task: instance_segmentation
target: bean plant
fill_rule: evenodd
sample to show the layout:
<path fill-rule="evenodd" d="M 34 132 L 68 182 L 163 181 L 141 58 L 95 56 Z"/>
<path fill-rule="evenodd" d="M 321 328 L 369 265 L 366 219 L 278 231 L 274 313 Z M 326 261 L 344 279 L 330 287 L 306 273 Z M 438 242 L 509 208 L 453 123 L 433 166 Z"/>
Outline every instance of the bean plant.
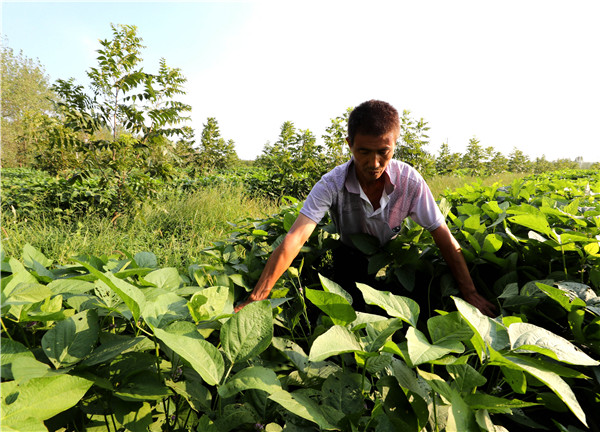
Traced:
<path fill-rule="evenodd" d="M 250 304 L 236 314 L 232 309 L 254 286 L 270 253 L 281 241 L 301 209 L 301 203 L 290 198 L 273 217 L 235 222 L 229 239 L 206 249 L 204 261 L 189 267 L 186 272 L 160 266 L 153 252 L 143 252 L 74 257 L 70 263 L 57 263 L 27 244 L 18 258 L 1 255 L 2 382 L 1 387 L 2 430 L 99 431 L 319 431 L 499 431 L 536 429 L 566 431 L 598 430 L 600 418 L 596 408 L 600 397 L 600 244 L 600 183 L 597 173 L 573 176 L 565 174 L 516 182 L 506 187 L 473 185 L 447 193 L 440 203 L 452 231 L 459 241 L 479 290 L 498 304 L 499 316 L 490 319 L 460 298 L 430 235 L 408 219 L 398 237 L 383 247 L 367 237 L 357 236 L 354 244 L 369 257 L 369 269 L 387 290 L 357 283 L 368 309 L 363 311 L 353 308 L 354 299 L 331 279 L 331 253 L 340 243 L 328 220 L 323 221 L 273 291 L 270 299 Z"/>

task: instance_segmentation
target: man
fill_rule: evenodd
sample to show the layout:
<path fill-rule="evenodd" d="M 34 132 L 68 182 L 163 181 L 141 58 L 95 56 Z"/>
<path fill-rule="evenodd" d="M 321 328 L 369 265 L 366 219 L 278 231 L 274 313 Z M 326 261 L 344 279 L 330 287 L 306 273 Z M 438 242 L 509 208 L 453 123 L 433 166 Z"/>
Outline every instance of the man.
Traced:
<path fill-rule="evenodd" d="M 429 231 L 451 270 L 463 298 L 488 316 L 495 316 L 495 306 L 478 293 L 471 278 L 459 244 L 451 234 L 439 209 L 427 185 L 419 173 L 407 164 L 392 159 L 396 143 L 400 135 L 400 124 L 398 111 L 386 102 L 371 100 L 356 107 L 349 116 L 347 142 L 353 155 L 350 161 L 335 168 L 323 176 L 310 192 L 298 217 L 280 245 L 273 251 L 254 289 L 247 300 L 235 308 L 236 312 L 251 302 L 266 299 L 277 280 L 286 271 L 325 213 L 329 211 L 347 253 L 341 254 L 343 258 L 334 259 L 334 267 L 340 268 L 345 263 L 339 261 L 355 254 L 350 237 L 356 233 L 367 233 L 376 237 L 384 244 L 396 235 L 407 215 Z M 341 284 L 356 299 L 360 294 L 357 288 Z"/>

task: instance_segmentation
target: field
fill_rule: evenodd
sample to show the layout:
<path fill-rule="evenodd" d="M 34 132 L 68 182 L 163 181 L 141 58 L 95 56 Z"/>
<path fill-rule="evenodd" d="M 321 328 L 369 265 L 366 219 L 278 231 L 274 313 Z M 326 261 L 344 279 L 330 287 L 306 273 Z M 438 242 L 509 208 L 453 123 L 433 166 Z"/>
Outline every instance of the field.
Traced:
<path fill-rule="evenodd" d="M 398 237 L 381 248 L 368 237 L 357 237 L 356 246 L 369 257 L 369 270 L 397 291 L 387 292 L 359 285 L 370 312 L 354 311 L 352 298 L 331 280 L 331 252 L 339 240 L 325 219 L 266 301 L 254 302 L 235 315 L 232 308 L 253 288 L 269 255 L 296 218 L 302 202 L 289 198 L 278 204 L 251 196 L 239 185 L 198 188 L 193 194 L 167 190 L 144 204 L 136 214 L 112 219 L 98 213 L 78 217 L 76 206 L 57 204 L 51 217 L 16 202 L 12 211 L 3 194 L 2 235 L 2 430 L 101 431 L 284 431 L 504 431 L 541 429 L 562 431 L 599 430 L 600 371 L 600 174 L 595 171 L 566 171 L 526 178 L 516 176 L 460 186 L 440 177 L 430 182 L 453 234 L 459 240 L 478 290 L 496 303 L 502 314 L 492 320 L 459 298 L 449 271 L 427 233 L 408 219 Z M 75 201 L 83 204 L 90 197 L 80 190 Z"/>

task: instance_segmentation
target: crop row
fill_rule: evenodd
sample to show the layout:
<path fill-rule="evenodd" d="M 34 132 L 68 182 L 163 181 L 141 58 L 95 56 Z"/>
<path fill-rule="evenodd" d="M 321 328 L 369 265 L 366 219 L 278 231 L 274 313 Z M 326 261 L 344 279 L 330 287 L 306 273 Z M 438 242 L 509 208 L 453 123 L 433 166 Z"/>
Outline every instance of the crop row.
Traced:
<path fill-rule="evenodd" d="M 390 431 L 395 430 L 498 431 L 528 429 L 580 430 L 600 424 L 595 404 L 600 396 L 600 273 L 600 179 L 593 173 L 584 177 L 541 177 L 504 187 L 473 185 L 446 194 L 440 203 L 452 230 L 460 242 L 478 287 L 499 305 L 500 316 L 491 320 L 460 299 L 429 234 L 408 220 L 397 238 L 382 248 L 365 236 L 355 238 L 356 245 L 370 257 L 370 271 L 399 290 L 390 293 L 359 284 L 370 313 L 354 310 L 351 296 L 330 280 L 330 252 L 339 242 L 325 219 L 267 301 L 256 302 L 233 315 L 233 306 L 253 287 L 268 257 L 297 216 L 301 203 L 291 199 L 278 214 L 265 219 L 238 221 L 229 239 L 206 250 L 206 260 L 182 274 L 173 268 L 160 268 L 153 253 L 75 257 L 71 263 L 56 263 L 28 245 L 20 258 L 2 256 L 2 425 L 7 430 L 176 430 L 221 431 L 238 430 L 301 431 L 326 430 Z M 425 302 L 414 301 L 425 292 Z"/>

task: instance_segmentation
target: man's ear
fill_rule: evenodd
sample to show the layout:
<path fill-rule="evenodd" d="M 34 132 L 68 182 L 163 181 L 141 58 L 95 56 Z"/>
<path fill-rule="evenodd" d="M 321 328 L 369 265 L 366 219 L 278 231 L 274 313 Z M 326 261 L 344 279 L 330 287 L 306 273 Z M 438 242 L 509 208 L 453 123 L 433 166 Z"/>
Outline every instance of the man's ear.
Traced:
<path fill-rule="evenodd" d="M 352 148 L 352 143 L 350 141 L 349 137 L 346 137 L 345 140 L 350 148 Z"/>

